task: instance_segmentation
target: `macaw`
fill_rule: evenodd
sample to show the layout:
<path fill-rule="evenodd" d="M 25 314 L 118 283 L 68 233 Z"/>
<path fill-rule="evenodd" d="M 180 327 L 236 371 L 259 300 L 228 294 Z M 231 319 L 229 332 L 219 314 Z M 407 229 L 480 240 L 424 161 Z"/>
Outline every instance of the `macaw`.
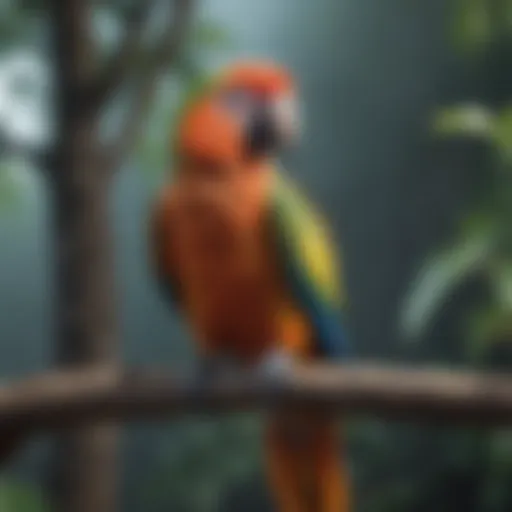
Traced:
<path fill-rule="evenodd" d="M 228 360 L 242 368 L 255 369 L 268 377 L 285 371 L 291 363 L 348 355 L 348 345 L 341 317 L 345 302 L 339 262 L 331 236 L 322 216 L 276 162 L 277 151 L 297 140 L 301 128 L 296 85 L 289 72 L 276 64 L 260 61 L 237 62 L 219 74 L 213 84 L 188 107 L 179 126 L 175 149 L 177 164 L 171 179 L 156 198 L 151 214 L 151 232 L 152 266 L 166 296 L 186 317 L 198 344 L 198 356 L 203 369 L 219 368 Z M 273 412 L 266 432 L 267 472 L 278 509 L 282 512 L 346 512 L 350 510 L 349 479 L 334 418 L 326 415 Z"/>

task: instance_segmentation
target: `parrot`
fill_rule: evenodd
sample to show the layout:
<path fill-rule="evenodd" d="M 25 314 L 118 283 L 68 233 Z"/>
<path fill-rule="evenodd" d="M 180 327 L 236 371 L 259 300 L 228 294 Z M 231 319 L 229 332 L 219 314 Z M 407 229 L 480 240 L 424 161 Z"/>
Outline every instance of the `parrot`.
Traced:
<path fill-rule="evenodd" d="M 158 192 L 150 209 L 150 236 L 151 264 L 156 281 L 167 301 L 183 315 L 192 331 L 201 375 L 212 377 L 232 364 L 270 379 L 285 375 L 294 364 L 348 356 L 350 352 L 344 317 L 347 303 L 340 259 L 333 236 L 322 214 L 278 161 L 279 152 L 297 142 L 303 132 L 298 87 L 292 73 L 282 65 L 266 60 L 245 60 L 229 64 L 185 109 L 175 134 L 175 165 L 169 179 Z M 341 433 L 333 416 L 326 413 L 309 414 L 297 411 L 271 411 L 266 425 L 264 445 L 267 477 L 273 498 L 280 512 L 349 512 L 351 508 L 350 478 Z"/>

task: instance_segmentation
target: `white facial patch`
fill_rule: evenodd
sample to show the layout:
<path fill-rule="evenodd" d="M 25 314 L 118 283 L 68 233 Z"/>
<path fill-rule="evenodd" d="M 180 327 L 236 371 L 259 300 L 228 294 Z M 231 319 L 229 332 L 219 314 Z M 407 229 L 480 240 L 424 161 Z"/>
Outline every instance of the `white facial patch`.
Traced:
<path fill-rule="evenodd" d="M 276 99 L 273 104 L 273 110 L 276 122 L 283 141 L 286 145 L 292 143 L 300 137 L 302 130 L 302 121 L 297 100 L 295 96 L 291 94 L 286 94 Z"/>

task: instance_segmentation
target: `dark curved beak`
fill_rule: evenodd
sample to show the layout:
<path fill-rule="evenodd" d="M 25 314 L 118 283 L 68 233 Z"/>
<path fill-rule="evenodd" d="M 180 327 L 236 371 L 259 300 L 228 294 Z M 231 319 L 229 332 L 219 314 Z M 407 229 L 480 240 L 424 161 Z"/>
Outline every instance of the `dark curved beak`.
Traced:
<path fill-rule="evenodd" d="M 285 146 L 294 141 L 296 128 L 295 107 L 293 100 L 289 102 L 287 97 L 281 98 L 274 98 L 252 94 L 244 90 L 234 90 L 221 93 L 220 100 L 222 106 L 232 113 L 242 128 L 244 151 L 248 157 L 253 158 L 268 155 L 276 152 Z"/>
<path fill-rule="evenodd" d="M 251 113 L 246 129 L 246 139 L 247 153 L 253 157 L 269 154 L 278 150 L 281 143 L 279 131 L 275 117 L 268 104 L 262 103 Z"/>

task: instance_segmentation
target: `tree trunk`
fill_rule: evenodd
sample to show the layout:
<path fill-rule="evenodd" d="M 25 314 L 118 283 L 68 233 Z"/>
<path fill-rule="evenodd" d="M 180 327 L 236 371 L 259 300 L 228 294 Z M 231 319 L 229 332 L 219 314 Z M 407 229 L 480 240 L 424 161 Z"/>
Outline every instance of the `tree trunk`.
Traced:
<path fill-rule="evenodd" d="M 56 355 L 57 364 L 61 366 L 73 366 L 89 364 L 115 365 L 117 348 L 116 316 L 114 310 L 113 281 L 114 277 L 108 209 L 109 184 L 107 174 L 101 167 L 100 151 L 96 130 L 96 120 L 86 101 L 88 87 L 93 79 L 95 54 L 90 35 L 90 9 L 87 0 L 55 0 L 51 1 L 56 69 L 56 99 L 58 140 L 50 173 L 53 197 L 54 214 Z M 115 430 L 110 426 L 89 425 L 70 432 L 62 432 L 58 439 L 53 461 L 51 489 L 57 512 L 113 512 L 116 507 L 116 449 Z"/>
<path fill-rule="evenodd" d="M 117 341 L 114 310 L 112 257 L 108 227 L 108 206 L 106 184 L 100 181 L 88 167 L 90 158 L 82 162 L 62 162 L 64 172 L 55 180 L 54 197 L 55 210 L 56 290 L 57 363 L 61 365 L 114 364 Z M 109 426 L 88 426 L 76 431 L 63 433 L 58 444 L 54 469 L 55 473 L 52 485 L 58 512 L 111 512 L 115 510 L 116 448 L 114 429 Z"/>

